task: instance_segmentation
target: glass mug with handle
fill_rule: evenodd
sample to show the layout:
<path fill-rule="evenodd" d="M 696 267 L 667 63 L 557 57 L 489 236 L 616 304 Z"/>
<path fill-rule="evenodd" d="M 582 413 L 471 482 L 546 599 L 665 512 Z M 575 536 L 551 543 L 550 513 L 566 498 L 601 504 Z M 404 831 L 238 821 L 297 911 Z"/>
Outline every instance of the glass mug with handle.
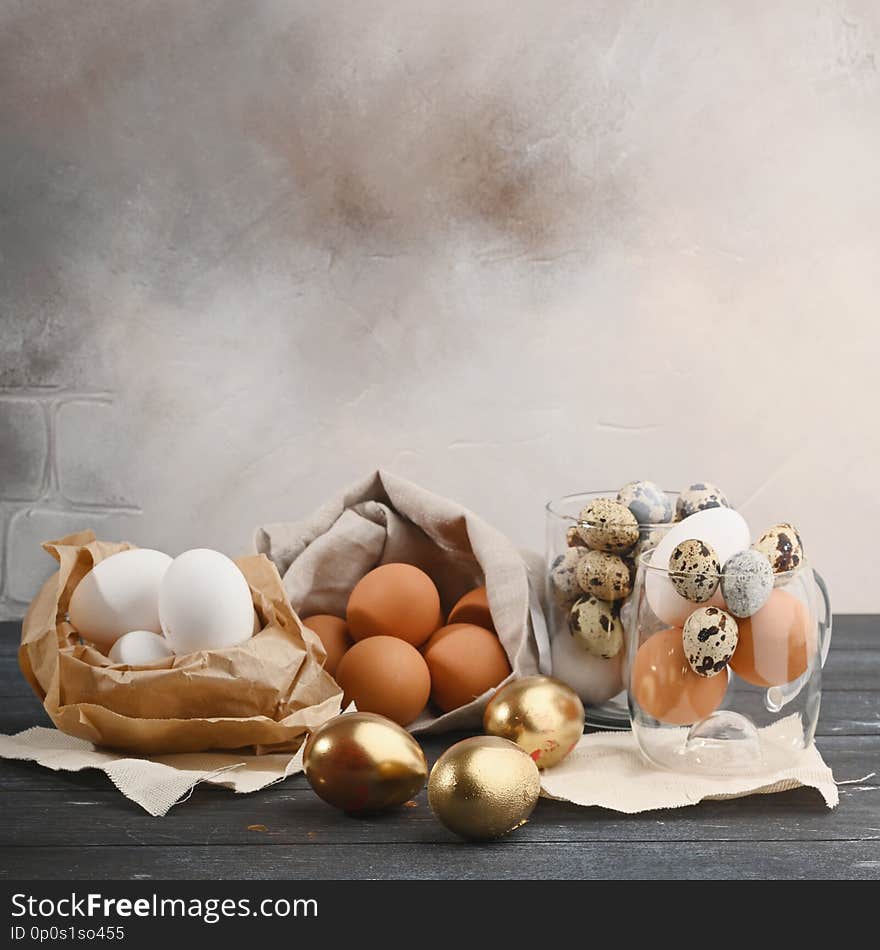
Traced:
<path fill-rule="evenodd" d="M 708 580 L 718 582 L 715 595 L 704 603 L 687 603 L 669 592 L 675 588 L 667 565 L 654 565 L 649 551 L 639 558 L 631 609 L 626 626 L 628 700 L 633 732 L 642 754 L 656 766 L 681 771 L 710 774 L 732 774 L 784 768 L 794 763 L 813 739 L 819 715 L 822 671 L 830 644 L 832 621 L 830 599 L 823 579 L 803 560 L 795 570 L 773 575 L 773 587 L 765 603 L 749 617 L 736 618 L 725 608 L 723 571 Z M 717 664 L 709 654 L 710 643 L 715 643 Z M 698 609 L 703 611 L 689 626 L 687 621 Z M 676 580 L 688 575 L 675 571 Z"/>

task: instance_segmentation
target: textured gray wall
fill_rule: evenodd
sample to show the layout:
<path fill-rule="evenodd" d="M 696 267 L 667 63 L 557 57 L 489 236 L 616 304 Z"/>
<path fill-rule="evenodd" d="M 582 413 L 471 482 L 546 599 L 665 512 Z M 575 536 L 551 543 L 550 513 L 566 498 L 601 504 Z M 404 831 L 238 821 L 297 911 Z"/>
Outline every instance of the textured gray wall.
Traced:
<path fill-rule="evenodd" d="M 175 552 L 198 543 L 238 553 L 261 521 L 300 516 L 344 483 L 380 464 L 464 501 L 523 544 L 542 546 L 542 503 L 553 494 L 649 476 L 671 487 L 707 477 L 722 484 L 754 523 L 796 520 L 843 610 L 880 609 L 878 587 L 869 576 L 877 518 L 880 201 L 880 5 L 874 2 L 421 2 L 323 3 L 222 0 L 0 0 L 0 514 L 3 526 L 1 612 L 16 616 L 50 566 L 37 542 L 83 526 Z"/>

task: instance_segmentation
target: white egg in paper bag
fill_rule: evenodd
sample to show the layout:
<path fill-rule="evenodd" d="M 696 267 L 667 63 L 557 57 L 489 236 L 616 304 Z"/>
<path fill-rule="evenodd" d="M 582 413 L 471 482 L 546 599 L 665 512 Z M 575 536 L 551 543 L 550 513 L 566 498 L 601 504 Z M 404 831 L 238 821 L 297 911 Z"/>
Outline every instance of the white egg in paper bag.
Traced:
<path fill-rule="evenodd" d="M 105 653 L 124 634 L 137 629 L 161 633 L 158 603 L 158 593 L 161 581 L 172 562 L 168 555 L 152 549 L 134 549 L 118 552 L 95 565 L 81 580 L 73 591 L 68 608 L 69 620 L 82 638 L 92 643 Z"/>
<path fill-rule="evenodd" d="M 679 543 L 688 539 L 698 539 L 710 545 L 715 550 L 719 563 L 724 564 L 732 554 L 749 547 L 750 541 L 749 527 L 742 515 L 732 509 L 719 507 L 696 512 L 671 528 L 650 555 L 650 564 L 666 571 L 671 553 Z M 645 581 L 645 592 L 652 611 L 660 620 L 672 626 L 681 626 L 698 605 L 680 596 L 666 574 L 648 569 Z M 705 605 L 725 606 L 720 588 Z"/>
<path fill-rule="evenodd" d="M 159 613 L 164 634 L 174 652 L 179 655 L 201 650 L 220 649 L 237 645 L 249 639 L 254 629 L 254 610 L 249 586 L 238 566 L 222 553 L 208 549 L 193 549 L 178 556 L 168 569 L 159 588 Z"/>
<path fill-rule="evenodd" d="M 151 631 L 141 630 L 134 630 L 125 634 L 116 641 L 109 651 L 109 659 L 115 663 L 131 666 L 139 666 L 148 665 L 175 655 L 164 637 Z"/>

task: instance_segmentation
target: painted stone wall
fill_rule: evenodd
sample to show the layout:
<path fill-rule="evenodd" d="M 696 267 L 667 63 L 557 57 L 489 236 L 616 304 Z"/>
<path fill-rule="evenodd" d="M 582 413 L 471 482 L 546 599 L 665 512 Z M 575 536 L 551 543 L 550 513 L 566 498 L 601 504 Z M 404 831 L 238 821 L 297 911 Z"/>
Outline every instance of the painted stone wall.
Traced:
<path fill-rule="evenodd" d="M 0 1 L 0 516 L 3 531 L 0 613 L 16 617 L 52 564 L 38 542 L 84 527 L 174 552 L 200 544 L 240 553 L 261 521 L 300 517 L 345 483 L 380 465 L 461 500 L 527 546 L 543 546 L 543 503 L 553 495 L 649 477 L 673 488 L 704 478 L 721 484 L 755 525 L 795 520 L 843 611 L 880 610 L 880 595 L 870 576 L 878 520 L 880 221 L 880 6 L 871 2 L 493 2 L 381 0 L 364 4 L 218 0 L 87 0 L 61 8 L 50 0 Z"/>

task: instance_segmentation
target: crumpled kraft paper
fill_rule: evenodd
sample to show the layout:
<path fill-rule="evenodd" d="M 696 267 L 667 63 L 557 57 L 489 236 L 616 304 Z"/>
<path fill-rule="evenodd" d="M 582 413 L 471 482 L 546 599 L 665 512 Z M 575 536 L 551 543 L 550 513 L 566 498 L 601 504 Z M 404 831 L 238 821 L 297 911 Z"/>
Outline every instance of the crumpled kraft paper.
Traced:
<path fill-rule="evenodd" d="M 585 806 L 596 806 L 628 814 L 692 805 L 706 799 L 726 799 L 779 792 L 799 787 L 810 787 L 819 791 L 829 808 L 834 808 L 840 799 L 832 773 L 814 744 L 802 752 L 796 764 L 776 764 L 779 753 L 775 751 L 795 724 L 788 718 L 759 730 L 765 764 L 760 770 L 746 774 L 701 775 L 663 770 L 650 765 L 640 753 L 633 735 L 630 731 L 593 733 L 582 737 L 573 752 L 558 766 L 542 772 L 542 796 Z M 670 729 L 668 742 L 680 742 L 682 738 Z"/>
<path fill-rule="evenodd" d="M 295 753 L 279 753 L 259 755 L 246 755 L 231 753 L 187 753 L 158 756 L 148 759 L 130 757 L 96 748 L 92 743 L 49 728 L 34 727 L 12 736 L 0 735 L 0 758 L 35 762 L 54 771 L 75 772 L 93 768 L 103 771 L 124 796 L 138 804 L 152 816 L 164 816 L 173 805 L 186 799 L 196 785 L 202 782 L 231 789 L 237 793 L 248 793 L 261 789 L 302 771 L 302 747 Z"/>
<path fill-rule="evenodd" d="M 283 576 L 284 587 L 295 609 L 304 617 L 324 612 L 344 617 L 350 591 L 369 570 L 388 562 L 407 562 L 422 568 L 436 582 L 444 611 L 448 611 L 463 594 L 485 582 L 495 627 L 513 670 L 512 678 L 550 671 L 549 639 L 537 592 L 530 580 L 526 559 L 505 536 L 458 503 L 435 494 L 388 472 L 378 470 L 339 494 L 302 522 L 269 524 L 256 530 L 255 549 L 271 558 Z M 463 707 L 437 717 L 429 708 L 408 728 L 413 732 L 441 732 L 479 727 L 491 690 Z"/>
<path fill-rule="evenodd" d="M 341 690 L 323 667 L 324 649 L 316 635 L 303 627 L 286 598 L 277 570 L 267 558 L 257 555 L 236 561 L 249 584 L 262 629 L 244 644 L 219 650 L 200 651 L 136 668 L 118 666 L 81 640 L 65 617 L 73 588 L 96 563 L 132 545 L 97 541 L 93 532 L 85 531 L 43 546 L 59 563 L 59 570 L 43 586 L 24 617 L 19 665 L 55 725 L 64 732 L 104 747 L 146 755 L 233 749 L 256 753 L 294 751 L 313 728 L 340 712 Z"/>

